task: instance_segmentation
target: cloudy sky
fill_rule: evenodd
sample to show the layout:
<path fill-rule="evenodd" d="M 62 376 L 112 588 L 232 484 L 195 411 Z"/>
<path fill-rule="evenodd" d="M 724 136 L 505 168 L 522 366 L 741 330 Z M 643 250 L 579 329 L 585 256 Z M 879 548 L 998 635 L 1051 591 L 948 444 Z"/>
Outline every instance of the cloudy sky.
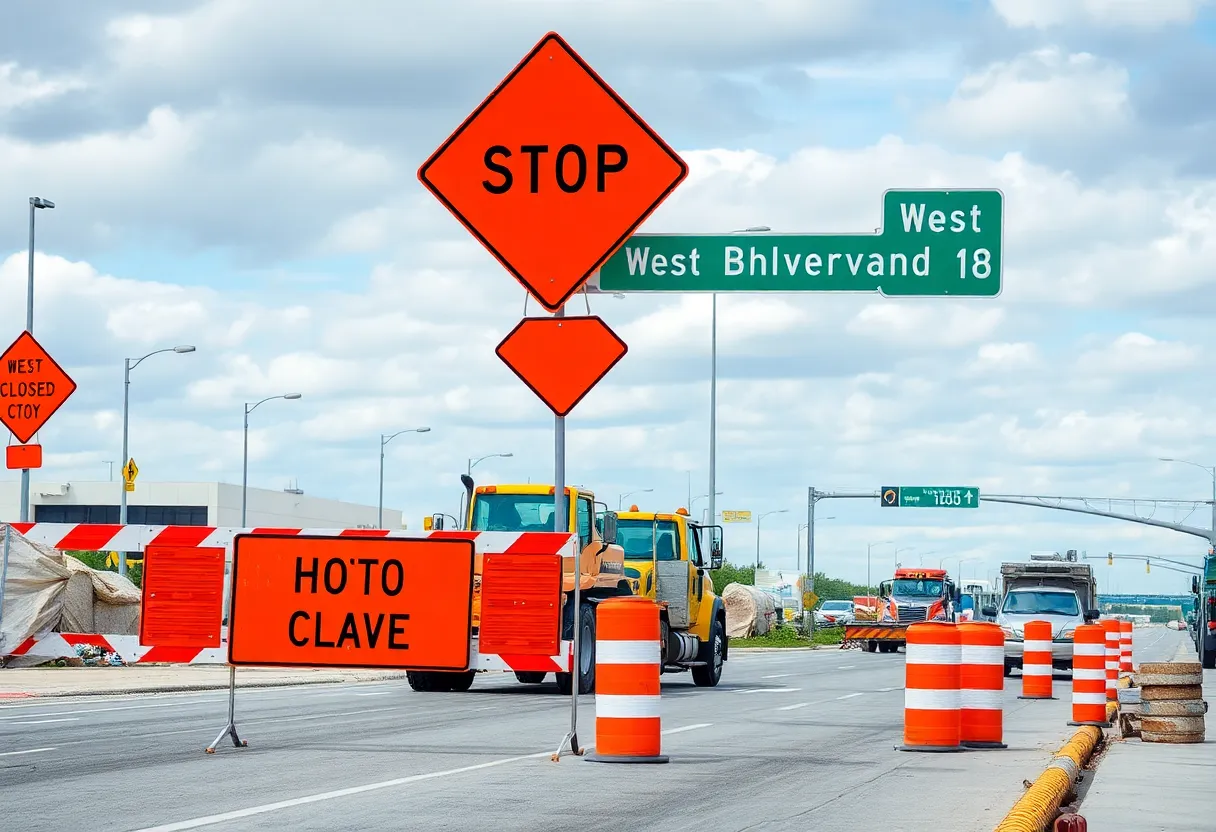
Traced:
<path fill-rule="evenodd" d="M 1216 465 L 1216 428 L 1210 415 L 1216 240 L 1216 17 L 1206 0 L 752 0 L 452 0 L 403 3 L 386 0 L 119 0 L 94 5 L 45 0 L 8 14 L 0 38 L 0 291 L 13 338 L 23 325 L 29 195 L 57 202 L 38 216 L 36 334 L 80 385 L 40 437 L 49 455 L 39 479 L 100 480 L 121 451 L 122 359 L 183 342 L 198 345 L 196 354 L 155 356 L 132 375 L 132 449 L 146 481 L 240 481 L 242 402 L 299 390 L 301 401 L 268 403 L 252 417 L 251 484 L 375 504 L 379 434 L 426 424 L 433 432 L 401 436 L 389 446 L 385 494 L 415 529 L 426 512 L 455 510 L 467 458 L 510 452 L 475 469 L 481 483 L 552 479 L 552 416 L 492 353 L 524 309 L 524 292 L 416 180 L 417 166 L 548 29 L 563 35 L 688 162 L 692 174 L 642 230 L 722 232 L 758 223 L 789 232 L 870 231 L 878 224 L 882 191 L 902 187 L 1002 188 L 1006 198 L 1004 290 L 998 298 L 893 300 L 869 295 L 724 295 L 719 302 L 718 508 L 767 512 L 761 540 L 766 563 L 791 568 L 808 489 L 868 491 L 885 484 L 976 484 L 986 493 L 1201 500 L 1211 492 L 1208 473 L 1155 460 L 1166 455 Z M 591 296 L 590 303 L 630 345 L 629 354 L 569 419 L 569 477 L 615 507 L 620 493 L 653 488 L 627 501 L 668 510 L 708 491 L 709 299 L 706 295 Z M 989 575 L 1002 560 L 1041 550 L 1199 555 L 1206 542 L 1164 530 L 1054 511 L 987 504 L 975 512 L 880 509 L 875 500 L 820 502 L 816 567 L 863 580 L 871 542 L 875 581 L 899 560 Z M 1099 568 L 1103 590 L 1181 590 L 1189 579 L 1139 562 Z M 1115 509 L 1206 526 L 1209 506 L 1114 503 Z M 755 525 L 727 527 L 728 559 L 755 558 Z"/>

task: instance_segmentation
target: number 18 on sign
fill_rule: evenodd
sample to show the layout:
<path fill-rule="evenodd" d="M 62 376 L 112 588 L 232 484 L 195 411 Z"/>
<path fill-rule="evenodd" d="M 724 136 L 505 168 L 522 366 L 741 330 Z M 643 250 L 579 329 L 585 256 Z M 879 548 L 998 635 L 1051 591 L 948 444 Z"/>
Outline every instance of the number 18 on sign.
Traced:
<path fill-rule="evenodd" d="M 950 508 L 979 508 L 979 491 L 978 487 L 908 486 L 885 486 L 880 489 L 881 506 L 886 507 L 927 507 Z"/>

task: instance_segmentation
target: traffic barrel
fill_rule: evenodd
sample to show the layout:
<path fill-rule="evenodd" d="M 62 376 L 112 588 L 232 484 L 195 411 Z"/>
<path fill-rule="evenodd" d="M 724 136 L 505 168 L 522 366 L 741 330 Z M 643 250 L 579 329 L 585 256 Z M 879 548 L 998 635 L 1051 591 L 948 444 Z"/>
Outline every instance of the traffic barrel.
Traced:
<path fill-rule="evenodd" d="M 595 701 L 596 719 L 596 744 L 594 752 L 584 758 L 596 762 L 635 763 L 667 763 L 669 758 L 661 753 L 660 682 L 661 667 L 659 607 L 652 599 L 635 596 L 607 598 L 597 606 L 595 651 L 596 671 Z"/>
<path fill-rule="evenodd" d="M 960 671 L 961 657 L 961 637 L 958 625 L 942 622 L 919 622 L 910 624 L 906 632 L 904 743 L 899 750 L 939 752 L 960 751 L 961 719 Z"/>
<path fill-rule="evenodd" d="M 1120 621 L 1120 663 L 1119 668 L 1120 674 L 1129 674 L 1133 673 L 1133 662 L 1132 658 L 1133 638 L 1133 623 L 1130 621 Z"/>
<path fill-rule="evenodd" d="M 1105 727 L 1109 725 L 1106 709 L 1106 673 L 1105 669 L 1106 641 L 1105 628 L 1098 624 L 1078 625 L 1074 632 L 1072 683 L 1072 720 L 1068 724 L 1074 726 L 1087 725 Z"/>
<path fill-rule="evenodd" d="M 1103 619 L 1100 624 L 1104 628 L 1105 642 L 1105 665 L 1106 696 L 1109 701 L 1117 701 L 1117 696 L 1120 656 L 1120 621 L 1116 619 Z"/>
<path fill-rule="evenodd" d="M 1004 634 L 1000 626 L 992 622 L 972 621 L 958 624 L 961 642 L 960 691 L 960 744 L 969 748 L 1007 748 L 1003 740 Z"/>
<path fill-rule="evenodd" d="M 1024 631 L 1022 677 L 1023 689 L 1020 699 L 1054 699 L 1053 691 L 1052 642 L 1052 628 L 1050 622 L 1035 620 L 1026 623 Z"/>

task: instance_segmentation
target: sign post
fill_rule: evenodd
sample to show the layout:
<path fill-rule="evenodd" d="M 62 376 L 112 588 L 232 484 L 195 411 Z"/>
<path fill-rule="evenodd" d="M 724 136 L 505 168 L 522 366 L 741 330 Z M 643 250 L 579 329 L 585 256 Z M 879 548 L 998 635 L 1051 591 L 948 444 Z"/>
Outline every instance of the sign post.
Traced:
<path fill-rule="evenodd" d="M 552 317 L 526 317 L 495 349 L 501 360 L 555 413 L 555 532 L 568 529 L 568 498 L 565 488 L 565 417 L 626 353 L 625 343 L 597 316 L 566 317 L 565 304 L 689 174 L 687 165 L 557 33 L 549 32 L 418 169 L 420 181 Z M 581 568 L 576 556 L 571 608 L 573 632 L 571 727 L 553 758 L 558 759 L 567 741 L 573 754 L 582 755 L 577 740 L 577 710 L 580 681 Z"/>

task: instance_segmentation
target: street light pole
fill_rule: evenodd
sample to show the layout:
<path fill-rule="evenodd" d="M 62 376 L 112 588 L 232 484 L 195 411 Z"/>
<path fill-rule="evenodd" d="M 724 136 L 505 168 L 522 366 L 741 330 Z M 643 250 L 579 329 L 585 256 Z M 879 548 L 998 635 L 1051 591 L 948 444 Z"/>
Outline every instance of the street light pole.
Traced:
<path fill-rule="evenodd" d="M 782 509 L 780 510 L 775 510 L 758 515 L 757 520 L 756 557 L 756 563 L 755 567 L 758 571 L 760 567 L 761 527 L 761 523 L 764 517 L 780 513 L 787 513 L 789 509 Z"/>
<path fill-rule="evenodd" d="M 501 453 L 490 454 L 477 458 L 468 458 L 467 463 L 466 474 L 470 477 L 473 468 L 482 461 L 492 458 L 509 458 L 513 457 L 513 452 Z M 460 501 L 462 517 L 461 526 L 467 521 L 470 507 L 465 504 L 465 493 L 462 492 Z"/>
<path fill-rule="evenodd" d="M 1216 466 L 1206 466 L 1190 461 L 1172 458 L 1159 458 L 1160 461 L 1184 464 L 1199 468 L 1208 472 L 1212 479 L 1212 502 L 1211 533 L 1209 537 L 1209 541 L 1212 547 L 1216 548 Z"/>
<path fill-rule="evenodd" d="M 430 431 L 431 427 L 420 427 L 412 429 L 404 429 L 390 435 L 381 434 L 380 441 L 379 468 L 379 493 L 377 523 L 377 529 L 383 529 L 384 481 L 385 447 L 392 439 L 406 432 L 426 433 Z"/>
<path fill-rule="evenodd" d="M 277 399 L 292 400 L 297 400 L 302 397 L 302 393 L 290 393 L 267 397 L 253 404 L 245 403 L 244 408 L 243 453 L 241 520 L 241 529 L 247 528 L 247 493 L 248 471 L 248 448 L 249 416 L 257 407 L 266 402 Z"/>
<path fill-rule="evenodd" d="M 25 331 L 33 333 L 35 231 L 35 212 L 39 209 L 51 209 L 55 207 L 54 203 L 39 197 L 29 197 L 29 227 L 28 272 L 26 308 L 26 322 Z M 20 497 L 20 520 L 28 523 L 30 510 L 30 469 L 24 467 L 21 472 Z"/>
<path fill-rule="evenodd" d="M 625 497 L 631 496 L 635 494 L 644 493 L 649 493 L 653 492 L 654 488 L 648 488 L 622 494 L 618 495 L 618 513 L 622 510 L 623 501 Z"/>
<path fill-rule="evenodd" d="M 144 360 L 154 355 L 167 352 L 182 354 L 195 352 L 196 348 L 191 345 L 180 345 L 175 347 L 156 350 L 134 360 L 129 358 L 124 359 L 123 421 L 122 434 L 122 453 L 120 464 L 125 469 L 129 456 L 129 397 L 130 373 Z M 128 512 L 127 483 L 125 478 L 120 492 L 119 525 L 126 525 L 128 520 Z M 127 553 L 122 550 L 119 554 L 119 574 L 127 575 Z"/>
<path fill-rule="evenodd" d="M 870 543 L 867 546 L 867 578 L 866 583 L 867 591 L 868 593 L 871 586 L 872 588 L 871 575 L 871 555 L 872 547 L 876 545 L 887 545 L 892 544 L 895 542 L 887 540 L 888 541 L 882 541 Z"/>
<path fill-rule="evenodd" d="M 711 524 L 715 521 L 716 517 L 716 444 L 717 363 L 717 293 L 712 293 L 711 298 L 711 377 L 709 429 L 710 437 L 709 450 L 708 517 Z M 763 233 L 772 230 L 767 226 L 753 226 L 734 231 L 730 233 Z"/>

